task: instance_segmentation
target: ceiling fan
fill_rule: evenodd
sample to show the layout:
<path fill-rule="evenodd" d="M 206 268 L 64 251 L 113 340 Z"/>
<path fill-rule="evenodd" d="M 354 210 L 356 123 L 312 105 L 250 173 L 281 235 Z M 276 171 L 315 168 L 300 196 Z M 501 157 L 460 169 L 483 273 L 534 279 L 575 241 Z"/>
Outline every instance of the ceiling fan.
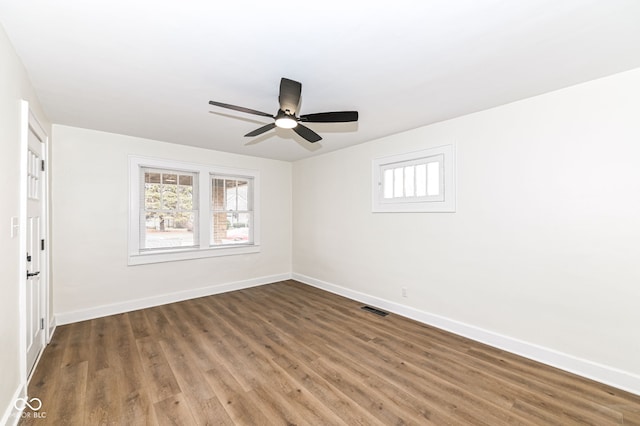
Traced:
<path fill-rule="evenodd" d="M 280 107 L 275 115 L 247 108 L 209 100 L 209 104 L 246 113 L 273 118 L 275 121 L 246 134 L 245 137 L 253 137 L 264 133 L 276 127 L 288 129 L 292 129 L 299 135 L 306 140 L 312 143 L 320 141 L 323 138 L 315 132 L 301 123 L 327 123 L 354 122 L 358 120 L 358 111 L 342 111 L 307 114 L 296 116 L 297 110 L 300 102 L 301 92 L 301 83 L 286 78 L 282 78 L 280 83 L 279 100 Z"/>

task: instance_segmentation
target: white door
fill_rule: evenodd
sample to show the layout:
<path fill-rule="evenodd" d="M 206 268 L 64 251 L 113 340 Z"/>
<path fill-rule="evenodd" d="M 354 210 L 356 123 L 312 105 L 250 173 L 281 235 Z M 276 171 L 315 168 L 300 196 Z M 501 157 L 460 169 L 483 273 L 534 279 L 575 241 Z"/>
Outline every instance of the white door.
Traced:
<path fill-rule="evenodd" d="M 44 251 L 44 242 L 42 234 L 43 225 L 42 220 L 44 187 L 43 158 L 43 144 L 40 138 L 29 125 L 27 163 L 27 207 L 26 236 L 27 240 L 26 265 L 26 318 L 27 334 L 26 338 L 27 360 L 27 373 L 31 371 L 45 343 L 45 310 L 43 304 L 45 298 L 44 281 L 42 272 Z"/>

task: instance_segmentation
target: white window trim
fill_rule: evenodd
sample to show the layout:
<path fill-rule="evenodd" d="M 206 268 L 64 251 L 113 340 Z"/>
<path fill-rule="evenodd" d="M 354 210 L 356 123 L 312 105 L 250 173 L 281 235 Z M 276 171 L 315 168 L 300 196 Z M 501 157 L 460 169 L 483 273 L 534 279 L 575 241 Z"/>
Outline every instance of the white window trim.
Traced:
<path fill-rule="evenodd" d="M 456 207 L 455 156 L 455 146 L 451 144 L 413 152 L 377 158 L 372 161 L 372 213 L 382 212 L 455 212 Z M 442 164 L 443 168 L 444 195 L 443 199 L 437 199 L 409 200 L 405 198 L 397 199 L 385 199 L 383 192 L 383 173 L 384 169 L 395 163 L 409 162 L 429 157 L 434 157 L 440 155 L 444 157 Z"/>
<path fill-rule="evenodd" d="M 129 216 L 128 239 L 128 265 L 135 265 L 222 256 L 256 253 L 260 251 L 260 195 L 259 172 L 255 170 L 233 168 L 137 156 L 129 156 Z M 198 196 L 199 206 L 199 248 L 191 247 L 182 249 L 140 250 L 140 222 L 139 218 L 140 204 L 140 173 L 142 167 L 165 169 L 198 173 L 199 192 Z M 214 247 L 210 246 L 211 222 L 211 174 L 223 174 L 233 176 L 245 176 L 253 179 L 253 243 Z"/>

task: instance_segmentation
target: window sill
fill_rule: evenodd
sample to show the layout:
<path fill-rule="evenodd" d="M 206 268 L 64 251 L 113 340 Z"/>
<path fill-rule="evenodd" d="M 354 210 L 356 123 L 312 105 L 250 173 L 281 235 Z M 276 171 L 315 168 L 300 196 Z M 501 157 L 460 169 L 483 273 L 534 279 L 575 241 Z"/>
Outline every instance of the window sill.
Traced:
<path fill-rule="evenodd" d="M 236 255 L 256 253 L 260 252 L 260 245 L 238 245 L 236 246 L 214 247 L 203 249 L 187 249 L 167 251 L 155 251 L 133 254 L 129 254 L 128 259 L 128 266 L 147 264 L 186 260 Z"/>
<path fill-rule="evenodd" d="M 374 204 L 372 210 L 373 213 L 401 213 L 405 212 L 412 213 L 410 212 L 427 213 L 451 213 L 456 211 L 454 200 L 450 200 L 447 202 L 443 201 L 435 202 L 404 202 L 382 203 Z"/>

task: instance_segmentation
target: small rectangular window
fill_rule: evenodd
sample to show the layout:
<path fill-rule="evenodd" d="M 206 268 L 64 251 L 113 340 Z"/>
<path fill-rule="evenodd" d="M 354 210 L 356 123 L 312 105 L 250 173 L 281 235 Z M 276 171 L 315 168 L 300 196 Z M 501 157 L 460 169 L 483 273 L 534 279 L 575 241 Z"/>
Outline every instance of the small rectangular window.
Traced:
<path fill-rule="evenodd" d="M 444 160 L 444 155 L 436 155 L 427 157 L 385 164 L 381 168 L 383 195 L 381 202 L 387 203 L 408 202 L 441 201 L 444 194 L 443 181 L 439 173 L 444 169 L 441 166 Z M 391 192 L 386 188 L 394 188 Z"/>
<path fill-rule="evenodd" d="M 454 150 L 452 145 L 442 146 L 416 152 L 391 156 L 377 159 L 373 161 L 373 212 L 455 212 Z"/>

